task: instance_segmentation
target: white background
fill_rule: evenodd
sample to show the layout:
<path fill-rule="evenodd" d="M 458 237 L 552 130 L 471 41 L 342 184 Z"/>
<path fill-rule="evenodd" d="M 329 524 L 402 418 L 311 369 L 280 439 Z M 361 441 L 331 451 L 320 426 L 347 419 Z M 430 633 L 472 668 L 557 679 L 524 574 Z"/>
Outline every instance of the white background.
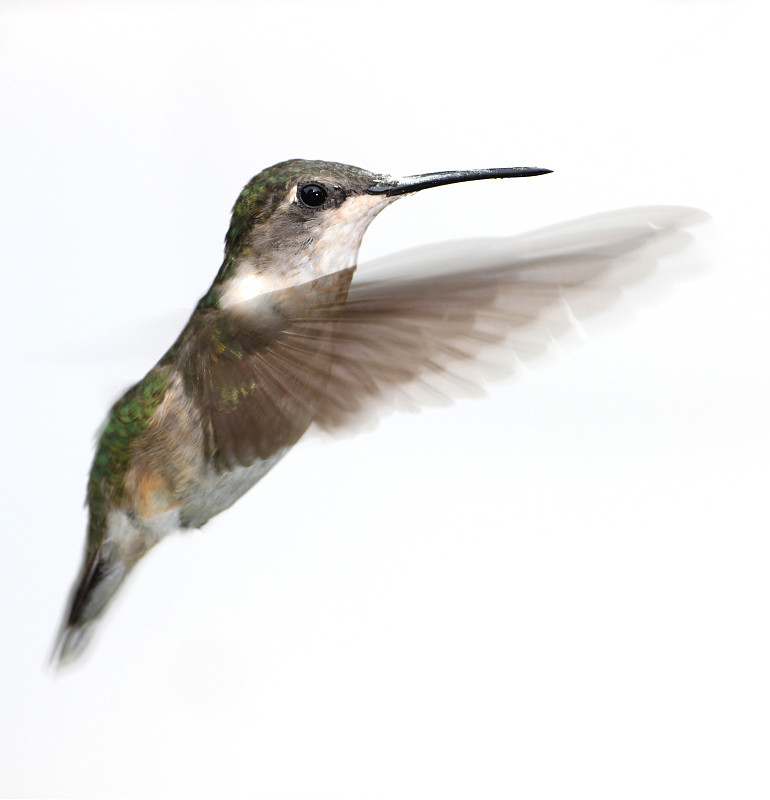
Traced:
<path fill-rule="evenodd" d="M 317 1 L 271 3 L 4 3 L 0 8 L 0 255 L 2 266 L 2 503 L 0 507 L 0 792 L 3 796 L 341 798 L 761 798 L 769 795 L 770 613 L 768 518 L 768 243 L 767 20 L 762 2 L 663 0 L 451 4 Z M 82 667 L 54 677 L 43 668 L 81 554 L 86 520 L 82 504 L 95 431 L 112 400 L 160 357 L 219 267 L 230 208 L 241 186 L 263 167 L 292 156 L 336 160 L 396 174 L 503 164 L 554 168 L 548 177 L 450 186 L 403 200 L 372 224 L 361 260 L 413 245 L 466 236 L 508 235 L 580 215 L 640 204 L 682 204 L 706 209 L 714 220 L 697 231 L 697 267 L 663 285 L 656 302 L 621 302 L 611 331 L 595 332 L 477 400 L 413 416 L 390 417 L 371 435 L 300 446 L 252 492 L 201 531 L 169 538 L 138 567 Z"/>

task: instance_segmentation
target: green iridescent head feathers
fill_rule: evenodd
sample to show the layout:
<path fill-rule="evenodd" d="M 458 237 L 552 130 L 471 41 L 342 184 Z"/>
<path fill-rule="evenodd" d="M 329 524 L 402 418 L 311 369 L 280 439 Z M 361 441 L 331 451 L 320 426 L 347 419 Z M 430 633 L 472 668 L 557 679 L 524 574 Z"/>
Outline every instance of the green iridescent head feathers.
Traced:
<path fill-rule="evenodd" d="M 351 181 L 362 189 L 366 188 L 375 176 L 364 170 L 340 163 L 315 160 L 294 159 L 279 163 L 264 170 L 250 180 L 242 190 L 233 207 L 230 226 L 225 238 L 226 255 L 236 255 L 243 245 L 245 237 L 256 223 L 267 221 L 284 199 L 292 185 L 304 178 L 310 180 L 315 179 L 339 182 L 349 186 Z"/>

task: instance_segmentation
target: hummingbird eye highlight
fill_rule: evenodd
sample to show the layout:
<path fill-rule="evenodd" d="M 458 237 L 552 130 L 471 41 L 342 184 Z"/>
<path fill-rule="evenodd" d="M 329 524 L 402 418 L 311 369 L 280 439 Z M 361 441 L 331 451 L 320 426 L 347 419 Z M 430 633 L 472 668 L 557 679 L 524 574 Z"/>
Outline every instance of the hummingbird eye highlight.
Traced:
<path fill-rule="evenodd" d="M 298 192 L 298 196 L 303 204 L 309 207 L 316 208 L 324 204 L 328 197 L 328 194 L 324 187 L 316 183 L 309 183 L 301 187 Z"/>

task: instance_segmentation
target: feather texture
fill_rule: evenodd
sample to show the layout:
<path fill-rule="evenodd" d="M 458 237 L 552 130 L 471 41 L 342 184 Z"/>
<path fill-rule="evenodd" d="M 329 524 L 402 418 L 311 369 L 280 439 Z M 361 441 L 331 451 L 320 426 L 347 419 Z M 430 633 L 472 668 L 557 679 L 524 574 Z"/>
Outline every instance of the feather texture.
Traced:
<path fill-rule="evenodd" d="M 456 242 L 438 259 L 435 249 L 419 250 L 388 259 L 391 268 L 372 268 L 372 278 L 352 282 L 352 268 L 295 287 L 260 296 L 258 304 L 225 312 L 219 309 L 203 310 L 181 339 L 181 364 L 187 388 L 201 408 L 206 425 L 210 454 L 221 467 L 246 466 L 296 442 L 313 422 L 329 432 L 346 428 L 389 406 L 416 408 L 422 405 L 448 402 L 457 395 L 477 393 L 488 379 L 511 371 L 517 362 L 537 355 L 578 318 L 615 300 L 622 286 L 651 272 L 662 254 L 680 249 L 690 240 L 679 228 L 696 220 L 697 212 L 688 209 L 661 207 L 613 212 L 507 240 Z"/>

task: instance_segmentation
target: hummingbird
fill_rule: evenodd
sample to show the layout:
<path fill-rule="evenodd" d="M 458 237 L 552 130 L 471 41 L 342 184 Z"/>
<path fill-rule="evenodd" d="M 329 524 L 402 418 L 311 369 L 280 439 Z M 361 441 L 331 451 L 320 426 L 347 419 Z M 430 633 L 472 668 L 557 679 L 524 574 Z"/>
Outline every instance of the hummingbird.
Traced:
<path fill-rule="evenodd" d="M 407 274 L 395 279 L 353 279 L 362 238 L 373 218 L 397 199 L 424 189 L 468 181 L 536 176 L 552 172 L 541 168 L 498 168 L 430 173 L 398 178 L 335 162 L 294 159 L 266 168 L 247 183 L 234 203 L 220 270 L 174 343 L 150 371 L 113 404 L 99 435 L 87 485 L 88 524 L 83 563 L 72 590 L 51 659 L 61 666 L 81 655 L 107 606 L 133 567 L 162 539 L 174 530 L 199 528 L 234 503 L 282 459 L 313 424 L 330 432 L 341 428 L 400 387 L 436 376 L 452 376 L 452 364 L 475 361 L 486 346 L 503 341 L 513 328 L 529 320 L 560 297 L 564 276 L 523 279 L 520 269 L 496 263 L 430 275 Z M 574 284 L 587 278 L 577 264 Z"/>

